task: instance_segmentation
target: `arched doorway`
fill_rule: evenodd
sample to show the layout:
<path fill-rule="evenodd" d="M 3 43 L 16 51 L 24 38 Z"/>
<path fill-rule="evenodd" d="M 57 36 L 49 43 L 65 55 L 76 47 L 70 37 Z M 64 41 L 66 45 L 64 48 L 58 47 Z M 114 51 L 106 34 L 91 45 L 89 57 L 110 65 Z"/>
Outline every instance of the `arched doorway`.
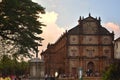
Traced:
<path fill-rule="evenodd" d="M 88 62 L 87 67 L 87 71 L 86 72 L 87 76 L 93 76 L 94 69 L 95 67 L 93 62 Z"/>

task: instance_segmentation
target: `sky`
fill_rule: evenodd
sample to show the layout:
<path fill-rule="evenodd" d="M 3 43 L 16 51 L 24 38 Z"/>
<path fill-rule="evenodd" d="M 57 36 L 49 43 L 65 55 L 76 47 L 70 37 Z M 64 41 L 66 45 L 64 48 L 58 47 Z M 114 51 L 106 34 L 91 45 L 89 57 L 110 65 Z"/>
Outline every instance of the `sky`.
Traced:
<path fill-rule="evenodd" d="M 120 37 L 120 4 L 120 0 L 31 0 L 39 4 L 43 7 L 45 8 L 45 10 L 46 14 L 42 15 L 41 14 L 39 15 L 43 18 L 42 19 L 38 19 L 45 24 L 47 26 L 42 28 L 43 32 L 40 36 L 44 38 L 45 39 L 42 43 L 43 46 L 39 47 L 41 53 L 42 49 L 44 51 L 46 48 L 48 43 L 55 43 L 56 41 L 65 31 L 70 29 L 74 27 L 78 24 L 78 20 L 80 16 L 84 17 L 84 18 L 88 17 L 88 14 L 91 13 L 91 16 L 95 18 L 97 17 L 101 17 L 101 22 L 103 27 L 107 28 L 110 32 L 114 31 L 115 35 L 115 39 L 119 37 Z"/>

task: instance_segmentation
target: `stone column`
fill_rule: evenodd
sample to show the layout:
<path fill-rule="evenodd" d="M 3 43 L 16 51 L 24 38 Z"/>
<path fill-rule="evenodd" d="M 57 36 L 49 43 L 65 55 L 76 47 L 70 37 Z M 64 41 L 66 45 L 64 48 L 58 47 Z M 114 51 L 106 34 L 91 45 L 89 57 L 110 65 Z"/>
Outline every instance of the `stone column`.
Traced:
<path fill-rule="evenodd" d="M 31 59 L 29 62 L 30 66 L 29 64 L 30 70 L 30 78 L 28 79 L 33 80 L 44 80 L 44 61 L 38 58 L 33 58 L 35 59 Z"/>

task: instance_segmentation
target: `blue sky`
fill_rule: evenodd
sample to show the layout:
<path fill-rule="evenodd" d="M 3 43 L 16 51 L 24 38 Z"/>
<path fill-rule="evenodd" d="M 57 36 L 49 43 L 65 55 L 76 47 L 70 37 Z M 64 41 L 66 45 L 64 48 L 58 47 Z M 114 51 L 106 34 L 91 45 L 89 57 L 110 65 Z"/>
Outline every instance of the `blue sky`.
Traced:
<path fill-rule="evenodd" d="M 68 30 L 72 28 L 77 25 L 77 22 L 80 16 L 82 16 L 87 17 L 90 12 L 93 17 L 101 17 L 102 23 L 103 26 L 107 28 L 110 32 L 113 31 L 115 32 L 115 38 L 116 38 L 120 37 L 120 8 L 120 0 L 31 0 L 34 1 L 46 8 L 45 10 L 46 12 L 45 16 L 42 16 L 44 20 L 42 21 L 47 25 L 45 29 L 43 29 L 43 34 L 41 35 L 45 38 L 45 42 L 44 40 L 43 45 L 44 49 L 48 43 L 54 43 L 60 36 L 65 30 Z M 49 33 L 49 37 L 48 35 Z"/>
<path fill-rule="evenodd" d="M 46 11 L 54 11 L 59 14 L 57 22 L 57 24 L 63 27 L 65 27 L 65 25 L 71 25 L 69 26 L 73 25 L 71 26 L 75 25 L 75 24 L 77 21 L 79 17 L 80 16 L 84 16 L 86 17 L 90 12 L 93 17 L 99 17 L 99 15 L 102 19 L 102 22 L 111 22 L 111 21 L 115 23 L 118 23 L 119 25 L 120 19 L 120 8 L 119 10 L 120 4 L 120 0 L 35 0 L 44 7 L 46 8 Z"/>

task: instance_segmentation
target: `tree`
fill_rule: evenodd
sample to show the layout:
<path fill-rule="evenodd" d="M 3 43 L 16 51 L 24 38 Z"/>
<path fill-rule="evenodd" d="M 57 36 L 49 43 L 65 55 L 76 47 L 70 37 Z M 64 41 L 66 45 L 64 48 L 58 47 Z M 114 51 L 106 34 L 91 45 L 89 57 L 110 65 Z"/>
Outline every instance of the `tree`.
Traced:
<path fill-rule="evenodd" d="M 0 60 L 0 73 L 5 76 L 8 75 L 17 75 L 18 76 L 26 74 L 28 70 L 28 62 L 26 62 L 23 60 L 20 62 L 19 63 L 16 59 L 12 59 L 7 55 L 3 55 Z"/>
<path fill-rule="evenodd" d="M 13 57 L 17 57 L 21 55 L 25 57 L 30 57 L 32 56 L 31 52 L 33 53 L 37 53 L 38 51 L 38 46 L 41 46 L 41 40 L 44 40 L 38 35 L 42 33 L 41 27 L 44 26 L 45 26 L 42 22 L 38 21 L 38 18 L 41 18 L 37 15 L 40 14 L 41 12 L 41 14 L 45 13 L 44 8 L 40 5 L 31 1 L 32 0 L 2 0 L 2 2 L 0 4 L 0 39 L 3 44 L 3 41 L 6 47 L 7 45 L 6 54 L 10 53 L 12 56 Z"/>
<path fill-rule="evenodd" d="M 2 74 L 2 75 L 6 75 L 10 74 L 11 71 L 12 73 L 11 69 L 12 67 L 13 69 L 11 60 L 7 55 L 3 55 L 1 59 L 0 64 L 1 68 L 0 66 L 0 70 Z"/>
<path fill-rule="evenodd" d="M 103 80 L 120 80 L 120 75 L 119 77 L 120 73 L 120 62 L 118 63 L 114 63 L 106 70 L 108 71 L 105 71 L 103 76 Z"/>

